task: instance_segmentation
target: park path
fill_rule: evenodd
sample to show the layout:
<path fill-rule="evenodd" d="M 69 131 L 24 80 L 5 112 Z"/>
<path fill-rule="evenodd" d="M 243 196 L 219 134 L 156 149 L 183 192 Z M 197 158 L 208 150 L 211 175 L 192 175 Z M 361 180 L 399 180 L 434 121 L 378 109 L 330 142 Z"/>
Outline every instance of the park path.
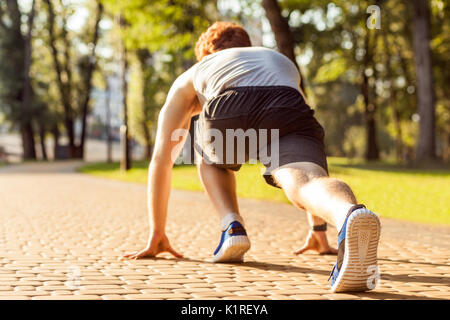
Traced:
<path fill-rule="evenodd" d="M 212 264 L 212 255 L 220 236 L 218 220 L 206 196 L 201 193 L 174 190 L 171 195 L 167 229 L 172 245 L 188 258 L 177 260 L 163 254 L 160 258 L 134 261 L 118 261 L 118 257 L 126 251 L 142 248 L 147 236 L 146 187 L 142 185 L 108 180 L 75 173 L 77 162 L 63 162 L 51 164 L 39 163 L 15 165 L 0 168 L 0 299 L 431 299 L 450 299 L 450 228 L 429 226 L 382 219 L 382 233 L 379 251 L 380 282 L 376 290 L 367 293 L 347 294 L 331 294 L 327 278 L 335 260 L 335 256 L 322 256 L 312 253 L 296 256 L 291 253 L 307 234 L 305 215 L 289 205 L 245 199 L 240 200 L 252 246 L 243 264 Z M 336 245 L 336 232 L 332 229 L 329 233 L 332 244 Z"/>

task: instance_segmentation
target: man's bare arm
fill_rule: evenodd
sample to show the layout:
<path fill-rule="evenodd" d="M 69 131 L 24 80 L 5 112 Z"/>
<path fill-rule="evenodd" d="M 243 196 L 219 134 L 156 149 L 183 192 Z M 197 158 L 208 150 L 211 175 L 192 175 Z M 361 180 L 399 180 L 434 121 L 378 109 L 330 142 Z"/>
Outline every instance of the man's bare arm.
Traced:
<path fill-rule="evenodd" d="M 179 77 L 172 86 L 168 94 L 166 102 L 161 110 L 158 121 L 158 127 L 155 142 L 155 146 L 151 162 L 149 167 L 148 188 L 148 202 L 150 233 L 148 242 L 146 248 L 136 253 L 125 255 L 126 258 L 138 258 L 148 256 L 154 256 L 162 252 L 169 252 L 177 257 L 182 257 L 170 245 L 165 232 L 168 204 L 171 186 L 171 170 L 175 160 L 181 150 L 179 147 L 185 139 L 186 135 L 173 142 L 172 135 L 177 129 L 184 129 L 186 133 L 188 132 L 191 118 L 201 111 L 194 88 L 192 84 L 192 68 Z"/>

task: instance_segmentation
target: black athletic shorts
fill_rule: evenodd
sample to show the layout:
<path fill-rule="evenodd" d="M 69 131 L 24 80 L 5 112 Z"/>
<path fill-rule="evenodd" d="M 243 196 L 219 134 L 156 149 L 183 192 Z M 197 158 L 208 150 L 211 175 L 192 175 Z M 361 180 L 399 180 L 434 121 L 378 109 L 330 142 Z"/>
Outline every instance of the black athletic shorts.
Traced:
<path fill-rule="evenodd" d="M 267 183 L 278 188 L 271 174 L 273 170 L 287 164 L 298 162 L 311 162 L 317 164 L 328 172 L 324 143 L 324 131 L 322 127 L 314 117 L 314 111 L 308 106 L 299 92 L 293 88 L 284 86 L 269 86 L 267 87 L 237 87 L 224 90 L 221 94 L 207 102 L 200 115 L 196 132 L 197 137 L 195 145 L 196 149 L 208 163 L 218 167 L 238 171 L 243 163 L 258 160 L 266 166 L 264 177 Z M 240 134 L 245 133 L 245 148 L 239 148 L 239 138 L 233 135 L 239 130 Z M 278 151 L 275 144 L 278 140 Z M 229 133 L 231 140 L 227 139 Z M 272 134 L 277 130 L 278 134 Z M 255 136 L 257 141 L 255 146 Z M 266 160 L 271 159 L 270 163 Z M 221 134 L 222 138 L 217 136 Z"/>

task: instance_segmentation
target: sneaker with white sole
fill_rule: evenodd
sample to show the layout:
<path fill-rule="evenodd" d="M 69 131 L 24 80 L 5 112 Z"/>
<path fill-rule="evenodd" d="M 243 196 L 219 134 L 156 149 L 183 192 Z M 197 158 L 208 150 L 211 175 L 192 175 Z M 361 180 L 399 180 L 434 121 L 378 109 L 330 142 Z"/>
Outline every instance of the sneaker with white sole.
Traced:
<path fill-rule="evenodd" d="M 215 251 L 213 261 L 216 262 L 242 262 L 244 254 L 250 249 L 250 242 L 248 238 L 245 230 L 241 223 L 237 221 L 233 221 L 222 233 L 221 239 L 219 245 Z"/>
<path fill-rule="evenodd" d="M 367 209 L 362 205 L 355 205 L 350 209 L 342 228 L 338 235 L 338 256 L 337 261 L 330 274 L 331 282 L 331 292 L 338 292 L 367 291 L 374 289 L 378 283 L 379 277 L 377 262 L 377 251 L 381 228 L 380 221 L 376 214 Z"/>

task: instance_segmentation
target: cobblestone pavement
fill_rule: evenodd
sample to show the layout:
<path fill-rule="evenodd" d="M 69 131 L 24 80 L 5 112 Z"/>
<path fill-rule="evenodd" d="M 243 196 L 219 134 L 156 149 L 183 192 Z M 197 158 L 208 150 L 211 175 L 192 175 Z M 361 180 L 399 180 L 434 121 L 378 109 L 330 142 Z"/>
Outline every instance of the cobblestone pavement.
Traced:
<path fill-rule="evenodd" d="M 431 299 L 450 299 L 450 227 L 433 227 L 382 219 L 382 233 L 379 251 L 380 282 L 376 290 L 367 293 L 333 294 L 329 291 L 328 275 L 335 261 L 335 256 L 322 256 L 312 253 L 296 256 L 290 253 L 301 244 L 307 233 L 306 219 L 303 213 L 286 204 L 241 199 L 240 203 L 252 245 L 244 264 L 212 264 L 212 254 L 220 237 L 219 220 L 205 194 L 173 190 L 171 197 L 167 229 L 172 245 L 185 255 L 186 259 L 176 260 L 165 254 L 158 258 L 133 261 L 117 261 L 123 252 L 141 248 L 147 239 L 146 186 L 137 184 L 125 183 L 92 177 L 72 172 L 78 163 L 65 162 L 56 164 L 36 164 L 14 165 L 0 169 L 0 299 Z M 332 230 L 328 233 L 332 243 L 336 245 L 336 231 Z"/>

